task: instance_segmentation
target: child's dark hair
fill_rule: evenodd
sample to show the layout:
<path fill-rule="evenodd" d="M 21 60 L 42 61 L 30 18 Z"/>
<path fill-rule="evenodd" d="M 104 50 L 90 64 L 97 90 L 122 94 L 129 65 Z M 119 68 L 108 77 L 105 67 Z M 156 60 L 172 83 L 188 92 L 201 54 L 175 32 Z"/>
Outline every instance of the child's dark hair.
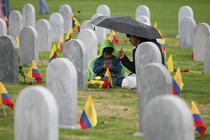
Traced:
<path fill-rule="evenodd" d="M 104 47 L 103 54 L 104 52 L 111 53 L 115 50 L 111 47 L 106 47 L 105 49 Z"/>

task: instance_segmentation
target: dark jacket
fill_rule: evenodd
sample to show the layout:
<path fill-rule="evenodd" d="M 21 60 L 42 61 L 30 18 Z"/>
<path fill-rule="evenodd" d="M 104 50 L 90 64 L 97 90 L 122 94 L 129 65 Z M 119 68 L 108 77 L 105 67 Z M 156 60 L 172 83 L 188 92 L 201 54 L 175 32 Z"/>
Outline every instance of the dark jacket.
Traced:
<path fill-rule="evenodd" d="M 133 73 L 135 73 L 135 53 L 137 48 L 134 48 L 132 53 L 133 57 L 133 61 L 130 61 L 126 55 L 120 60 L 122 62 L 123 66 L 124 66 Z M 161 53 L 162 62 L 163 66 L 164 64 L 165 66 L 164 59 L 161 48 L 160 44 L 155 41 L 157 40 L 152 40 L 149 42 L 152 42 L 156 44 L 156 45 L 159 49 Z M 142 43 L 145 42 L 147 41 L 142 41 Z"/>

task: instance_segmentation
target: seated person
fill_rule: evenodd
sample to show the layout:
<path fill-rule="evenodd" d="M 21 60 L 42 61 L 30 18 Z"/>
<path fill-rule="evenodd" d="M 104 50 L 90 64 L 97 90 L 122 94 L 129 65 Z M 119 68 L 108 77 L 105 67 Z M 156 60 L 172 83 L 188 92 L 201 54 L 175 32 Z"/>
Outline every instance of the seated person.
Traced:
<path fill-rule="evenodd" d="M 98 58 L 96 60 L 94 64 L 93 71 L 96 75 L 97 76 L 101 76 L 103 78 L 105 74 L 107 68 L 108 68 L 111 74 L 113 85 L 121 86 L 121 85 L 123 78 L 124 77 L 120 77 L 120 73 L 122 69 L 122 65 L 120 61 L 113 55 L 113 52 L 117 53 L 116 52 L 115 48 L 111 41 L 110 41 L 107 39 L 102 42 L 100 50 L 100 54 Z"/>

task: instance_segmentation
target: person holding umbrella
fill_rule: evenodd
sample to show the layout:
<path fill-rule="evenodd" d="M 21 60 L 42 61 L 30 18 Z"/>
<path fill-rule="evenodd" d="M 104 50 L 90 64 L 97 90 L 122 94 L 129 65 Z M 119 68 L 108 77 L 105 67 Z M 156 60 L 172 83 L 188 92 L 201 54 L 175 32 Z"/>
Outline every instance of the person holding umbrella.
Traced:
<path fill-rule="evenodd" d="M 129 39 L 130 42 L 134 48 L 132 53 L 133 59 L 133 61 L 130 61 L 122 49 L 122 48 L 118 51 L 118 55 L 117 55 L 119 59 L 125 67 L 133 73 L 135 73 L 135 53 L 138 45 L 144 42 L 149 42 L 147 41 L 155 43 L 159 49 L 161 53 L 162 61 L 163 66 L 164 64 L 164 59 L 161 49 L 160 44 L 155 40 L 157 39 L 150 39 L 152 40 L 144 38 L 135 36 L 133 35 L 126 34 L 126 35 Z"/>

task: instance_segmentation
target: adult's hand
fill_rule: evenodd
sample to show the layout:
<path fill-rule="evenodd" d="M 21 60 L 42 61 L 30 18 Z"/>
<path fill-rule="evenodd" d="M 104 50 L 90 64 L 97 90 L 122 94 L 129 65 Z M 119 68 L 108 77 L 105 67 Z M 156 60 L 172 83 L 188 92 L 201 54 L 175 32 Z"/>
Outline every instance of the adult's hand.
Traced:
<path fill-rule="evenodd" d="M 122 59 L 125 55 L 122 49 L 122 47 L 118 52 L 117 57 L 120 59 Z"/>

